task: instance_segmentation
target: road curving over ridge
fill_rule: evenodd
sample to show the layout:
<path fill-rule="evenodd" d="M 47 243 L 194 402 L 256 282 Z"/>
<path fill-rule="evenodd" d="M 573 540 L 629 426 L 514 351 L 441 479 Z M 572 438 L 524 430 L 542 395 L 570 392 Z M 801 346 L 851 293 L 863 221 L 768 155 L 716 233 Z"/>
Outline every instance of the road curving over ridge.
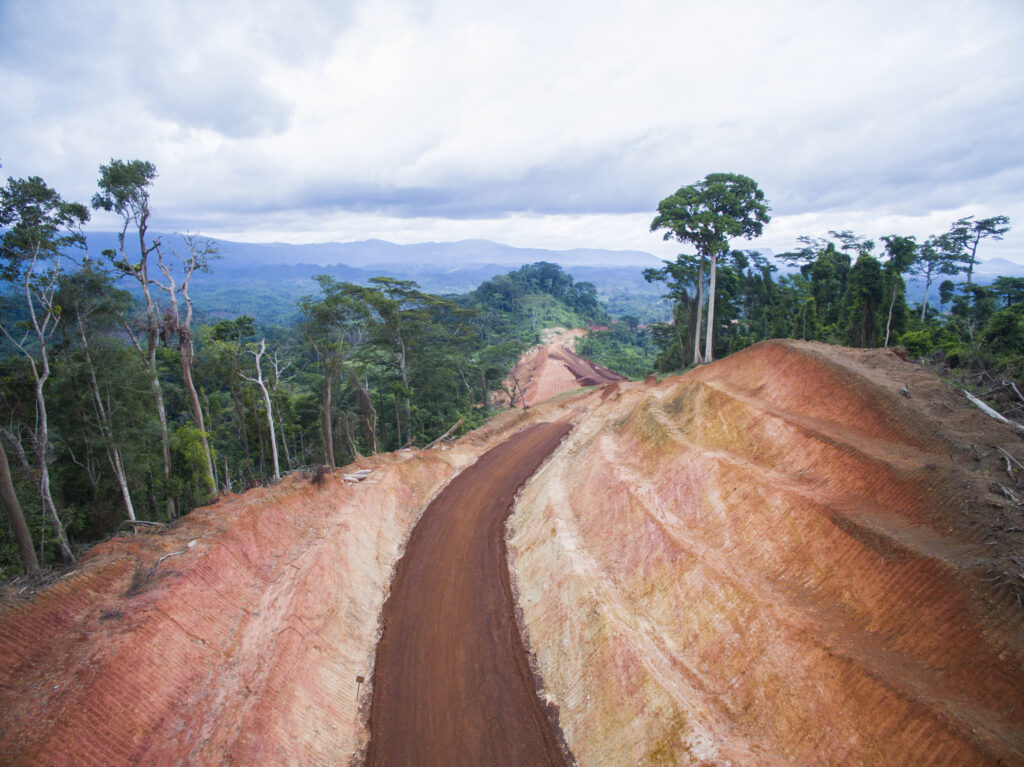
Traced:
<path fill-rule="evenodd" d="M 550 329 L 543 332 L 547 335 L 543 342 L 524 353 L 506 380 L 506 389 L 515 394 L 513 406 L 531 407 L 558 395 L 583 387 L 590 387 L 628 381 L 626 377 L 576 354 L 573 348 L 577 339 L 586 334 L 585 330 Z"/>
<path fill-rule="evenodd" d="M 377 650 L 370 717 L 371 736 L 366 765 L 486 765 L 501 767 L 569 764 L 558 737 L 537 695 L 527 653 L 517 627 L 504 538 L 505 524 L 516 492 L 572 428 L 566 421 L 532 425 L 485 453 L 476 463 L 459 474 L 425 510 L 397 567 L 390 595 L 383 608 L 383 633 Z"/>
<path fill-rule="evenodd" d="M 1024 438 L 985 415 L 923 367 L 907 363 L 891 351 L 850 349 L 809 342 L 775 341 L 760 344 L 677 378 L 618 383 L 496 413 L 478 430 L 429 450 L 404 450 L 362 459 L 316 486 L 298 472 L 271 487 L 223 498 L 161 531 L 107 541 L 44 587 L 0 590 L 0 765 L 299 764 L 426 763 L 557 763 L 562 754 L 584 765 L 1024 765 L 1024 504 L 1024 476 L 1010 461 L 1024 462 Z M 433 531 L 434 544 L 483 524 L 494 543 L 470 554 L 437 553 L 429 567 L 453 584 L 496 572 L 506 599 L 513 583 L 517 615 L 550 712 L 536 702 L 531 666 L 513 658 L 511 684 L 481 666 L 442 675 L 449 701 L 416 703 L 422 685 L 411 671 L 398 674 L 403 705 L 431 707 L 406 733 L 413 747 L 369 744 L 368 719 L 375 703 L 365 682 L 374 667 L 381 616 L 388 588 L 401 589 L 400 557 L 427 533 L 430 500 L 471 480 L 475 470 L 504 503 L 492 516 L 467 518 L 460 503 L 436 519 L 457 528 Z M 444 619 L 427 597 L 417 597 L 426 629 L 459 639 L 439 648 L 461 661 L 463 635 L 493 619 L 501 650 L 511 654 L 519 635 L 505 607 L 466 606 L 486 617 Z M 524 719 L 537 737 L 500 735 L 509 688 L 528 698 Z M 445 753 L 429 741 L 446 726 L 465 742 Z M 530 475 L 518 493 L 501 478 L 510 465 Z M 567 429 L 565 440 L 530 446 L 547 429 Z M 505 529 L 511 569 L 481 561 L 500 555 Z M 482 699 L 500 689 L 499 714 L 484 714 Z M 344 481 L 355 468 L 372 470 L 361 483 Z M 384 642 L 396 638 L 400 622 L 389 619 Z M 376 737 L 391 726 L 373 710 Z M 502 520 L 513 492 L 518 500 L 506 526 Z M 421 590 L 426 580 L 410 573 L 410 590 Z M 558 729 L 546 727 L 557 704 Z M 519 464 L 520 447 L 535 464 Z M 459 688 L 470 677 L 480 689 Z"/>

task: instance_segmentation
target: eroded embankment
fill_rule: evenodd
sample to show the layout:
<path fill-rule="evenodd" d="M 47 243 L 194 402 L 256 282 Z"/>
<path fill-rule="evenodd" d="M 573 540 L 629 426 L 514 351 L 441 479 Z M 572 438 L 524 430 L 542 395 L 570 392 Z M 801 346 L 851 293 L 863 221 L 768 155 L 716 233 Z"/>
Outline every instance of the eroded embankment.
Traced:
<path fill-rule="evenodd" d="M 356 679 L 370 680 L 381 611 L 394 568 L 416 519 L 433 497 L 457 474 L 487 450 L 537 420 L 564 418 L 579 405 L 570 397 L 541 407 L 502 413 L 452 446 L 426 451 L 405 451 L 363 459 L 351 468 L 370 468 L 373 472 L 359 484 L 344 483 L 341 470 L 327 476 L 321 488 L 299 475 L 195 511 L 164 532 L 116 539 L 97 546 L 56 583 L 27 598 L 9 595 L 0 608 L 0 763 L 7 765 L 266 764 L 343 765 L 365 747 L 369 688 Z"/>
<path fill-rule="evenodd" d="M 409 525 L 425 501 L 451 477 L 459 463 L 431 452 L 373 461 L 374 472 L 359 485 L 343 486 L 340 473 L 329 476 L 321 489 L 295 474 L 276 487 L 233 497 L 192 514 L 170 533 L 114 540 L 95 548 L 73 573 L 27 602 L 0 613 L 0 702 L 0 761 L 6 764 L 57 765 L 180 764 L 336 764 L 356 749 L 357 674 L 367 676 L 383 589 Z"/>
<path fill-rule="evenodd" d="M 968 446 L 951 444 L 949 430 L 928 411 L 957 405 L 900 398 L 897 383 L 922 374 L 891 355 L 792 343 L 767 343 L 660 386 L 620 385 L 591 413 L 525 488 L 512 521 L 511 550 L 530 644 L 567 739 L 580 764 L 1024 764 L 1024 626 L 1016 599 L 995 581 L 990 542 L 999 532 L 987 515 L 1021 513 L 987 505 L 985 483 L 965 466 Z M 949 417 L 978 419 L 976 435 L 992 428 L 983 415 L 957 411 Z M 1007 431 L 992 438 L 1021 452 Z"/>

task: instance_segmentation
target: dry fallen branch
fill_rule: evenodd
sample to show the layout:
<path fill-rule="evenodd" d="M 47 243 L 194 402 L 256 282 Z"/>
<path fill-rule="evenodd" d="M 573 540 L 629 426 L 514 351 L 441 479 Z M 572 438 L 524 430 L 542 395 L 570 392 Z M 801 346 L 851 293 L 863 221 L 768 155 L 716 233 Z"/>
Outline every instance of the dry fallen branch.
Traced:
<path fill-rule="evenodd" d="M 188 549 L 188 548 L 168 553 L 160 557 L 150 570 L 147 572 L 146 577 L 150 577 L 155 574 L 156 571 L 160 564 L 166 559 L 173 556 L 184 554 Z"/>
<path fill-rule="evenodd" d="M 161 528 L 165 527 L 166 523 L 141 520 L 125 520 L 121 522 L 120 526 L 131 525 L 132 527 L 145 526 L 143 527 Z"/>
<path fill-rule="evenodd" d="M 1008 499 L 1015 504 L 1020 505 L 1021 503 L 1020 499 L 1007 487 L 1001 483 L 997 483 L 1003 495 Z"/>
<path fill-rule="evenodd" d="M 430 449 L 448 437 L 453 432 L 459 428 L 465 422 L 465 417 L 462 417 L 444 433 L 436 439 L 427 445 L 424 449 Z"/>
<path fill-rule="evenodd" d="M 349 474 L 343 474 L 343 480 L 347 482 L 360 482 L 372 473 L 372 469 L 362 469 Z"/>
<path fill-rule="evenodd" d="M 1024 403 L 1024 396 L 1013 381 L 1007 381 L 1004 383 L 1013 389 L 1013 390 L 1021 400 Z"/>
<path fill-rule="evenodd" d="M 977 397 L 964 390 L 962 391 L 969 401 L 992 418 L 1008 425 L 1015 429 L 1019 433 L 1024 435 L 1024 425 L 1011 420 L 996 411 Z"/>
<path fill-rule="evenodd" d="M 1007 471 L 1010 475 L 1012 479 L 1016 478 L 1011 468 L 1011 462 L 1023 471 L 1024 469 L 1024 464 L 1023 464 L 1012 456 L 1008 451 L 996 445 L 996 449 L 1003 454 L 1007 464 Z"/>

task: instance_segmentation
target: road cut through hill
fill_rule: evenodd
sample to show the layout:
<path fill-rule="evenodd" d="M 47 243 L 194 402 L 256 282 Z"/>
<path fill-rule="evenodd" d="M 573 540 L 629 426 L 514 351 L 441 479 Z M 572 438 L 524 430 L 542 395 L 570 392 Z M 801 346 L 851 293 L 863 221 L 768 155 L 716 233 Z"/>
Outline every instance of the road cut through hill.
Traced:
<path fill-rule="evenodd" d="M 525 353 L 509 375 L 505 388 L 514 394 L 514 406 L 532 406 L 553 397 L 579 388 L 626 381 L 626 377 L 576 354 L 573 347 L 578 338 L 586 334 L 585 330 L 551 329 L 543 332 L 548 334 L 545 340 Z"/>
<path fill-rule="evenodd" d="M 371 738 L 366 759 L 367 765 L 511 765 L 567 765 L 560 739 L 536 693 L 533 674 L 516 622 L 504 537 L 504 525 L 518 488 L 530 477 L 572 427 L 565 421 L 534 424 L 493 448 L 455 478 L 424 512 L 398 565 L 382 615 L 383 633 L 377 650 L 370 715 Z"/>

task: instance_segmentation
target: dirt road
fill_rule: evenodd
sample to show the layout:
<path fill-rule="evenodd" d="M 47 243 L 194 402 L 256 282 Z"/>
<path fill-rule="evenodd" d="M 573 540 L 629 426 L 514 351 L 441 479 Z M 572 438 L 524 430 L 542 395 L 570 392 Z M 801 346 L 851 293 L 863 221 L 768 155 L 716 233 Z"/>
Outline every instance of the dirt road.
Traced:
<path fill-rule="evenodd" d="M 553 332 L 544 342 L 525 353 L 515 367 L 505 383 L 508 391 L 516 391 L 516 406 L 526 405 L 531 406 L 562 393 L 583 387 L 593 386 L 627 380 L 625 376 L 590 361 L 576 354 L 571 347 L 577 338 L 587 332 L 582 330 Z"/>
<path fill-rule="evenodd" d="M 531 426 L 489 451 L 461 474 L 430 504 L 412 534 L 405 554 L 399 563 L 383 613 L 384 633 L 378 646 L 370 718 L 371 738 L 367 755 L 367 765 L 491 765 L 566 765 L 555 734 L 536 694 L 527 656 L 516 624 L 503 533 L 515 492 L 571 429 L 570 423 L 558 422 Z"/>

